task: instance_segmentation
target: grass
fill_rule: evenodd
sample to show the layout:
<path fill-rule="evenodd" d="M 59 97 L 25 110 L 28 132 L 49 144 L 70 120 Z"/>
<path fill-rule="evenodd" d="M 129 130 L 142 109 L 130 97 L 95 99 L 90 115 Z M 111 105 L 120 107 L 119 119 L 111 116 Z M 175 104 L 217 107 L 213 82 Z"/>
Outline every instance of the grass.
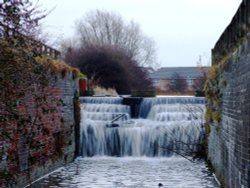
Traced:
<path fill-rule="evenodd" d="M 81 73 L 79 69 L 72 67 L 60 60 L 56 60 L 45 56 L 38 56 L 40 57 L 36 57 L 36 61 L 39 63 L 49 67 L 52 73 L 56 74 L 60 74 L 63 79 L 67 74 L 68 74 L 72 73 L 73 77 L 73 79 L 75 79 L 79 77 L 82 77 L 83 74 Z"/>

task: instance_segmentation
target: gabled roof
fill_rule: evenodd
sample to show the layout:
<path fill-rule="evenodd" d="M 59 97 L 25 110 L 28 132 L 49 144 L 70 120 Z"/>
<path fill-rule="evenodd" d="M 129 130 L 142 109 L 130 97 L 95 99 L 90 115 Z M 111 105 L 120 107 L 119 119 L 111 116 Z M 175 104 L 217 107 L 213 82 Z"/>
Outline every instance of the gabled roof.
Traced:
<path fill-rule="evenodd" d="M 141 69 L 145 72 L 149 74 L 153 73 L 155 70 L 151 67 L 141 67 Z"/>
<path fill-rule="evenodd" d="M 173 79 L 173 77 L 177 74 L 183 78 L 188 79 L 195 79 L 199 78 L 203 76 L 203 71 L 208 72 L 209 67 L 163 67 L 150 74 L 150 78 L 160 80 L 164 80 L 164 79 L 168 80 L 169 79 Z"/>

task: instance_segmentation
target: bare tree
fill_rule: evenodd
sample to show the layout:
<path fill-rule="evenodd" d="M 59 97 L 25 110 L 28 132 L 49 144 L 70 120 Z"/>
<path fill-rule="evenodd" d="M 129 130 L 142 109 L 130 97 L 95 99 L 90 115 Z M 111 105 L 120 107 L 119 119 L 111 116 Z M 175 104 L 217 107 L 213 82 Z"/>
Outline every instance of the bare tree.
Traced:
<path fill-rule="evenodd" d="M 62 53 L 62 57 L 65 61 L 66 60 L 67 63 L 71 63 L 70 62 L 67 62 L 67 58 L 69 57 L 67 57 L 70 53 L 71 52 L 75 49 L 79 49 L 78 48 L 80 49 L 80 46 L 77 45 L 77 40 L 72 38 L 66 38 L 61 40 L 60 40 L 59 44 L 60 52 Z"/>
<path fill-rule="evenodd" d="M 205 83 L 207 79 L 207 71 L 205 67 L 200 67 L 201 75 L 202 76 L 198 77 L 195 81 L 194 79 L 193 89 L 195 90 L 196 96 L 205 96 L 203 88 L 204 88 Z"/>
<path fill-rule="evenodd" d="M 184 78 L 180 75 L 177 73 L 175 73 L 172 77 L 172 79 L 169 85 L 169 89 L 176 92 L 184 92 L 187 88 L 187 83 L 185 79 L 186 78 Z"/>
<path fill-rule="evenodd" d="M 31 37 L 33 38 L 38 37 L 41 32 L 39 25 L 39 21 L 41 20 L 48 15 L 49 12 L 45 12 L 47 11 L 39 9 L 38 0 L 35 4 L 30 0 L 5 0 L 0 2 L 0 36 L 6 38 L 13 37 L 13 36 L 21 38 L 22 37 Z"/>
<path fill-rule="evenodd" d="M 204 108 L 201 106 L 194 106 L 189 104 L 185 104 L 184 107 L 190 115 L 192 121 L 196 126 L 197 124 L 196 131 L 200 131 L 199 137 L 196 137 L 192 135 L 188 135 L 190 136 L 189 142 L 184 141 L 177 136 L 175 132 L 167 135 L 165 134 L 166 137 L 171 137 L 173 146 L 171 147 L 165 145 L 159 146 L 158 147 L 164 150 L 172 152 L 175 154 L 180 156 L 194 163 L 196 159 L 205 159 L 206 157 L 206 148 L 205 141 L 206 137 L 204 121 Z"/>
<path fill-rule="evenodd" d="M 88 78 L 92 80 L 96 83 L 106 88 L 114 88 L 120 94 L 129 94 L 133 90 L 140 90 L 150 88 L 151 82 L 148 78 L 146 74 L 141 67 L 138 67 L 137 63 L 131 59 L 123 49 L 116 48 L 111 45 L 103 46 L 94 45 L 96 46 L 90 45 L 92 46 L 85 46 L 84 48 L 74 49 L 69 49 L 66 55 L 65 60 L 73 66 L 78 67 L 82 72 L 86 74 Z"/>
<path fill-rule="evenodd" d="M 131 58 L 137 62 L 140 66 L 149 65 L 156 65 L 156 57 L 155 44 L 153 40 L 145 35 L 141 30 L 139 25 L 133 21 L 126 23 L 119 14 L 114 13 L 105 11 L 96 10 L 88 13 L 80 20 L 76 22 L 76 32 L 79 37 L 81 46 L 96 45 L 111 45 L 127 51 Z"/>

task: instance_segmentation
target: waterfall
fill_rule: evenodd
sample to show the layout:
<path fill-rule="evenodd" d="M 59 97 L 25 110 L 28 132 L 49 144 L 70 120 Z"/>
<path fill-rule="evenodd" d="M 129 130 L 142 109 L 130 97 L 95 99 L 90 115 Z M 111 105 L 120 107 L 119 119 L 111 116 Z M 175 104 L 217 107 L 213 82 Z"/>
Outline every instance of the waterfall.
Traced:
<path fill-rule="evenodd" d="M 82 156 L 108 155 L 109 156 L 170 156 L 176 153 L 189 153 L 197 150 L 197 144 L 201 142 L 202 136 L 202 128 L 204 117 L 204 98 L 188 97 L 175 97 L 153 98 L 146 98 L 142 100 L 139 114 L 141 118 L 135 119 L 131 119 L 130 112 L 130 106 L 122 104 L 122 98 L 116 97 L 83 97 L 81 100 L 81 146 L 80 150 Z M 115 122 L 115 126 L 110 126 L 111 124 Z"/>
<path fill-rule="evenodd" d="M 105 104 L 121 104 L 122 102 L 122 98 L 118 97 L 80 97 L 80 102 L 83 103 L 87 103 L 100 104 L 104 103 Z"/>
<path fill-rule="evenodd" d="M 183 108 L 186 104 L 186 106 L 191 106 L 189 105 L 194 104 L 195 106 L 200 104 L 201 105 L 203 106 L 205 103 L 205 99 L 202 97 L 160 97 L 156 98 L 144 98 L 140 109 L 140 117 L 145 118 L 146 118 L 149 112 L 153 106 L 157 105 L 161 105 L 167 107 L 165 108 L 169 108 L 167 106 L 171 104 L 173 105 L 177 104 L 176 105 L 182 104 Z"/>

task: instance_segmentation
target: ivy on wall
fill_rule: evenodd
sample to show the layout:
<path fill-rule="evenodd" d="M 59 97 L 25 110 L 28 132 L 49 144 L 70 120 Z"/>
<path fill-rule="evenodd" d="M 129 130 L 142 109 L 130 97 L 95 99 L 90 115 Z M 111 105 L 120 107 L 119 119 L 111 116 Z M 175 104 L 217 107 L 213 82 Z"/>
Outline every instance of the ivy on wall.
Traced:
<path fill-rule="evenodd" d="M 211 67 L 208 73 L 208 78 L 205 85 L 205 93 L 208 103 L 207 102 L 206 120 L 207 123 L 211 123 L 215 122 L 219 123 L 221 119 L 221 104 L 222 94 L 222 90 L 220 86 L 220 80 L 219 82 L 221 71 L 221 69 L 219 64 L 216 64 Z"/>
<path fill-rule="evenodd" d="M 62 128 L 62 102 L 60 89 L 56 87 L 56 83 L 59 74 L 63 79 L 68 73 L 72 73 L 73 78 L 76 78 L 79 73 L 78 69 L 74 69 L 63 63 L 44 56 L 38 56 L 33 52 L 33 48 L 27 45 L 21 43 L 17 40 L 0 40 L 0 130 L 0 186 L 7 186 L 14 183 L 19 173 L 28 173 L 37 165 L 42 165 L 48 160 L 55 160 L 63 154 L 64 140 L 64 134 Z"/>
<path fill-rule="evenodd" d="M 213 123 L 220 123 L 221 119 L 222 105 L 223 90 L 225 89 L 227 85 L 227 81 L 222 77 L 222 73 L 224 70 L 225 66 L 229 61 L 232 58 L 233 63 L 237 63 L 240 59 L 240 55 L 234 55 L 237 51 L 238 47 L 233 50 L 223 57 L 218 58 L 219 60 L 213 64 L 208 73 L 207 81 L 206 82 L 204 87 L 205 95 L 207 99 L 207 107 L 206 116 L 206 121 L 208 124 Z M 240 43 L 237 45 L 239 46 L 243 43 L 243 38 Z"/>
<path fill-rule="evenodd" d="M 219 58 L 220 60 L 213 64 L 211 68 L 209 69 L 206 82 L 204 88 L 205 96 L 207 100 L 206 108 L 205 121 L 205 133 L 206 137 L 205 142 L 206 154 L 208 151 L 208 139 L 210 131 L 210 128 L 211 124 L 215 124 L 219 125 L 220 124 L 222 117 L 222 107 L 223 91 L 227 86 L 227 81 L 223 79 L 222 73 L 225 67 L 225 66 L 233 55 L 233 52 L 232 52 L 222 58 Z M 219 130 L 219 126 L 217 127 Z"/>

